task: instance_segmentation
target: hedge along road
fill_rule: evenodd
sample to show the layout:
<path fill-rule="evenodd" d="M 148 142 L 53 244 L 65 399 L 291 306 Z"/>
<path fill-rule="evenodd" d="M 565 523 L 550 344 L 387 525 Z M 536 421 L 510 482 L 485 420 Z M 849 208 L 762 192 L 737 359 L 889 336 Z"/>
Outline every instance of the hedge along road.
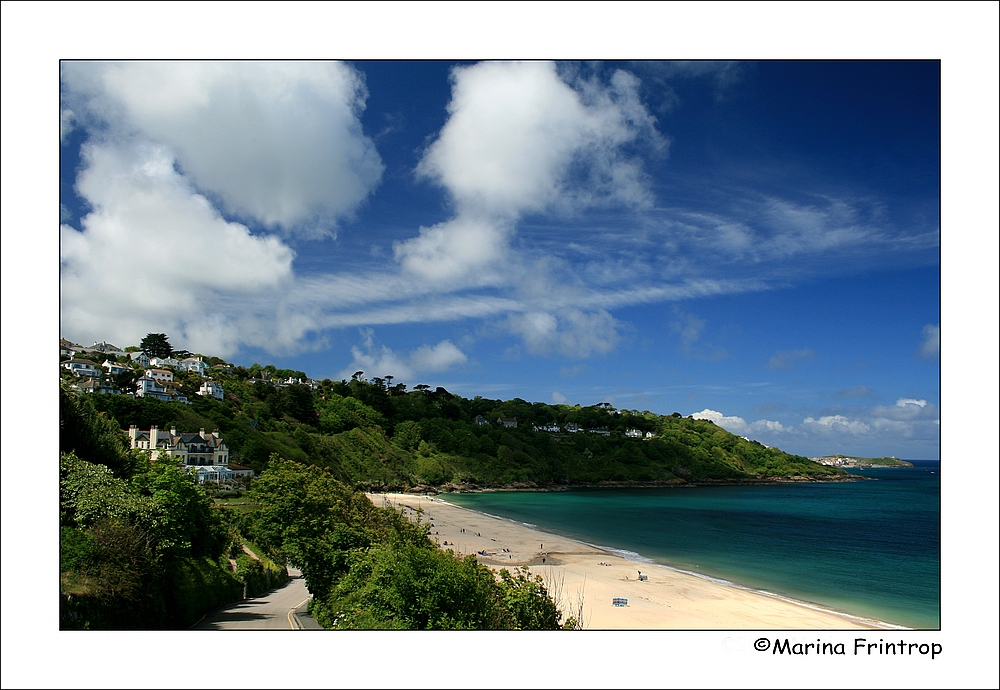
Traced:
<path fill-rule="evenodd" d="M 200 630 L 321 630 L 322 626 L 305 611 L 310 596 L 301 572 L 293 568 L 287 568 L 291 579 L 282 587 L 271 591 L 260 597 L 246 599 L 230 606 L 207 614 L 190 629 Z"/>

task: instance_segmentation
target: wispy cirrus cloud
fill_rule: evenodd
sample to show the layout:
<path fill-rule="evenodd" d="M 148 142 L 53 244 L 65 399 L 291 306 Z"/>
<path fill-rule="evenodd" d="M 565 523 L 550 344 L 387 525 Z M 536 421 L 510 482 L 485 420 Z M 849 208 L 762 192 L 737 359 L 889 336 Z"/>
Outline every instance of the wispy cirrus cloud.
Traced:
<path fill-rule="evenodd" d="M 707 322 L 693 314 L 685 312 L 675 306 L 673 310 L 674 318 L 670 324 L 671 330 L 678 335 L 680 340 L 679 351 L 683 353 L 700 359 L 711 360 L 718 360 L 729 356 L 724 348 L 701 340 L 703 332 Z"/>
<path fill-rule="evenodd" d="M 770 359 L 768 363 L 768 368 L 774 370 L 789 370 L 795 367 L 797 362 L 812 360 L 815 356 L 815 352 L 807 348 L 785 351 L 777 351 Z"/>

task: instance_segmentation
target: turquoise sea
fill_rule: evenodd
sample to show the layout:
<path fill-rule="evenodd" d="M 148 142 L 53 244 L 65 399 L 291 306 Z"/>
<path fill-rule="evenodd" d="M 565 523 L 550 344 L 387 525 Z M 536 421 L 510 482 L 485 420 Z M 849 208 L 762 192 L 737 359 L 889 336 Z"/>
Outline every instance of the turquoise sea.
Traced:
<path fill-rule="evenodd" d="M 940 462 L 913 460 L 913 468 L 877 468 L 851 471 L 872 481 L 644 489 L 595 489 L 554 492 L 495 492 L 447 495 L 449 502 L 655 562 L 754 589 L 762 590 L 831 609 L 920 630 L 940 628 Z"/>

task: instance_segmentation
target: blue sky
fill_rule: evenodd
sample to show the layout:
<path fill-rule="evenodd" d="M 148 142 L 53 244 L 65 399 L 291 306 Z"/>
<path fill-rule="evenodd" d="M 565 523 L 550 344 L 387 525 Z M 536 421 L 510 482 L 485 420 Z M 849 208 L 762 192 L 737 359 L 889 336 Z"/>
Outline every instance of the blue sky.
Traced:
<path fill-rule="evenodd" d="M 338 375 L 359 355 L 392 353 L 413 371 L 413 379 L 468 394 L 552 400 L 554 392 L 582 405 L 613 397 L 617 406 L 770 421 L 794 431 L 747 434 L 795 452 L 897 453 L 905 457 L 937 457 L 936 419 L 942 419 L 942 561 L 948 573 L 996 573 L 997 482 L 974 479 L 996 475 L 998 149 L 997 3 L 770 3 L 385 4 L 327 3 L 157 5 L 2 3 L 3 341 L 9 389 L 3 399 L 8 457 L 56 457 L 57 397 L 24 372 L 52 372 L 58 334 L 85 340 L 88 320 L 100 325 L 98 338 L 124 342 L 161 329 L 180 347 L 199 337 L 233 349 L 229 359 L 301 366 L 314 375 Z M 224 207 L 225 171 L 215 178 L 177 150 L 184 142 L 150 112 L 139 122 L 93 85 L 78 84 L 99 112 L 77 111 L 60 140 L 61 58 L 272 58 L 580 58 L 604 60 L 598 84 L 619 68 L 638 79 L 636 103 L 656 121 L 627 142 L 604 136 L 617 161 L 639 164 L 642 197 L 604 194 L 590 203 L 579 184 L 541 210 L 523 209 L 501 244 L 501 271 L 480 267 L 451 287 L 407 275 L 393 247 L 457 217 L 453 194 L 437 175 L 414 172 L 449 119 L 451 63 L 437 63 L 416 78 L 386 63 L 350 62 L 364 78 L 366 96 L 357 116 L 328 100 L 326 140 L 308 136 L 294 158 L 307 180 L 352 179 L 362 186 L 332 185 L 324 210 L 337 234 L 310 238 L 318 223 L 267 227 L 262 209 Z M 126 663 L 104 664 L 105 638 L 64 640 L 30 625 L 54 585 L 56 550 L 37 537 L 56 534 L 55 511 L 16 481 L 4 482 L 4 545 L 41 566 L 37 596 L 8 597 L 4 613 L 28 631 L 6 656 L 29 661 L 3 670 L 38 682 L 37 650 L 58 648 L 77 685 L 82 674 L 125 687 L 146 662 L 147 638 Z M 918 58 L 941 61 L 941 228 L 936 228 L 927 111 L 913 110 L 907 81 L 860 71 L 804 74 L 743 65 L 735 71 L 644 70 L 618 59 Z M 958 576 L 942 580 L 947 655 L 910 673 L 918 684 L 965 677 L 973 685 L 985 667 L 972 651 L 981 647 L 983 592 Z M 721 630 L 715 637 L 665 632 L 629 642 L 630 677 L 662 679 L 662 650 L 698 662 L 685 667 L 737 683 L 757 657 L 742 655 L 739 664 L 720 664 L 717 650 L 742 637 Z M 282 157 L 308 123 L 299 116 L 279 139 L 258 136 L 230 145 L 237 123 L 222 116 L 195 149 L 209 151 L 218 138 L 243 187 L 272 200 Z M 547 640 L 551 654 L 538 655 L 506 638 L 504 650 L 534 677 L 589 686 L 620 682 L 618 665 L 552 664 L 551 660 L 620 651 L 612 634 Z M 119 220 L 104 247 L 87 240 L 91 269 L 68 281 L 59 222 L 85 235 L 75 149 L 85 141 L 106 144 L 88 190 Z M 128 201 L 133 183 L 110 174 L 130 161 L 143 164 L 160 227 Z M 374 649 L 367 636 L 343 649 L 364 670 Z M 451 637 L 458 658 L 481 653 L 481 637 Z M 266 163 L 273 176 L 254 188 L 249 154 Z M 940 372 L 933 356 L 933 324 L 944 330 Z M 591 167 L 576 167 L 576 183 L 610 149 L 589 147 Z M 373 169 L 357 145 L 357 130 L 379 158 Z M 549 309 L 557 321 L 533 321 L 510 317 Z M 211 213 L 247 227 L 227 235 Z M 434 677 L 443 684 L 468 682 L 462 673 Z M 56 482 L 55 463 L 42 464 L 48 482 Z M 240 109 L 249 112 L 253 92 L 243 91 Z M 412 666 L 426 660 L 419 644 L 413 648 Z M 940 315 L 938 291 L 937 243 L 941 246 Z M 894 684 L 909 670 L 887 669 Z M 191 129 L 180 111 L 168 117 Z M 340 150 L 330 161 L 309 156 Z M 198 193 L 207 206 L 184 204 Z M 633 654 L 645 642 L 658 652 Z"/>
<path fill-rule="evenodd" d="M 439 385 L 462 395 L 588 405 L 608 401 L 617 407 L 707 417 L 734 432 L 801 454 L 847 453 L 933 459 L 939 457 L 939 210 L 940 72 L 937 60 L 916 61 L 653 61 L 63 62 L 61 66 L 61 332 L 73 341 L 135 344 L 148 332 L 166 332 L 174 345 L 246 365 L 257 362 L 304 370 L 314 378 L 393 375 L 397 383 Z M 136 273 L 127 258 L 141 246 L 157 269 Z"/>

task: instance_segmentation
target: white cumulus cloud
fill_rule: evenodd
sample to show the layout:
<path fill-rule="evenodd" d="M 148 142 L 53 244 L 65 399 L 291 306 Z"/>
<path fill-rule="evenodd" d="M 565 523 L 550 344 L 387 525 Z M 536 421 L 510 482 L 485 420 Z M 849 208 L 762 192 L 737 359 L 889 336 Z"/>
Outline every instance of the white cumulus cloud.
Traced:
<path fill-rule="evenodd" d="M 453 87 L 448 120 L 418 165 L 417 174 L 446 188 L 454 205 L 455 218 L 420 231 L 420 236 L 394 245 L 395 256 L 402 266 L 428 280 L 455 280 L 505 258 L 516 221 L 526 214 L 546 212 L 575 212 L 594 205 L 648 206 L 653 200 L 637 157 L 626 155 L 623 148 L 641 139 L 653 148 L 665 145 L 655 129 L 655 121 L 638 98 L 638 79 L 618 70 L 607 83 L 570 77 L 572 85 L 563 79 L 552 62 L 485 62 L 452 70 Z"/>
<path fill-rule="evenodd" d="M 182 171 L 199 189 L 217 196 L 226 211 L 274 227 L 320 234 L 332 231 L 338 218 L 349 217 L 379 182 L 384 167 L 372 141 L 363 134 L 359 118 L 368 97 L 362 76 L 353 68 L 337 62 L 222 62 L 200 61 L 68 62 L 62 63 L 63 102 L 78 123 L 85 120 L 95 134 L 113 139 L 138 134 L 171 148 Z"/>
<path fill-rule="evenodd" d="M 337 375 L 344 379 L 349 379 L 358 371 L 364 371 L 367 378 L 391 376 L 399 380 L 411 380 L 418 373 L 444 371 L 466 363 L 469 357 L 449 340 L 444 340 L 433 346 L 423 345 L 407 355 L 398 355 L 386 346 L 376 344 L 373 329 L 361 329 L 362 344 L 351 348 L 352 362 Z"/>
<path fill-rule="evenodd" d="M 223 355 L 231 353 L 239 341 L 253 340 L 260 327 L 247 322 L 241 324 L 232 317 L 231 304 L 249 296 L 270 292 L 289 282 L 294 252 L 277 238 L 253 236 L 244 225 L 227 221 L 176 171 L 171 153 L 164 146 L 136 139 L 120 145 L 90 144 L 83 146 L 84 167 L 76 183 L 79 193 L 93 208 L 82 220 L 80 229 L 64 225 L 61 229 L 62 330 L 76 338 L 131 343 L 147 332 L 169 332 L 177 337 L 175 344 Z M 284 338 L 276 324 L 267 338 L 272 342 Z M 292 340 L 300 333 L 286 332 Z"/>
<path fill-rule="evenodd" d="M 720 412 L 707 408 L 699 412 L 694 413 L 690 416 L 696 419 L 708 420 L 730 432 L 738 435 L 750 437 L 751 435 L 763 432 L 771 432 L 778 433 L 790 430 L 778 421 L 761 419 L 749 424 L 744 418 L 737 416 L 727 416 Z"/>
<path fill-rule="evenodd" d="M 870 425 L 858 419 L 851 419 L 843 415 L 829 415 L 815 419 L 812 417 L 808 417 L 803 420 L 802 425 L 807 430 L 825 433 L 860 435 L 867 434 L 872 430 Z"/>
<path fill-rule="evenodd" d="M 596 354 L 605 354 L 613 350 L 621 339 L 620 329 L 624 326 L 604 309 L 589 312 L 574 308 L 564 308 L 554 312 L 534 311 L 509 315 L 505 323 L 507 330 L 522 337 L 529 351 L 536 354 L 556 353 L 575 358 L 586 358 Z"/>
<path fill-rule="evenodd" d="M 934 404 L 922 399 L 900 398 L 895 405 L 860 408 L 806 417 L 798 424 L 762 419 L 749 423 L 742 416 L 730 415 L 708 408 L 690 415 L 694 418 L 709 420 L 728 431 L 792 453 L 819 455 L 834 452 L 854 453 L 865 456 L 894 455 L 907 458 L 908 449 L 937 441 L 940 434 L 940 424 L 938 410 Z"/>
<path fill-rule="evenodd" d="M 409 360 L 415 370 L 431 372 L 443 371 L 455 366 L 466 363 L 468 358 L 462 351 L 449 340 L 444 340 L 434 346 L 424 345 L 411 353 Z"/>
<path fill-rule="evenodd" d="M 725 416 L 723 413 L 707 408 L 699 412 L 694 413 L 690 416 L 696 419 L 708 420 L 732 433 L 740 435 L 747 435 L 750 431 L 750 426 L 742 417 L 736 416 Z"/>

